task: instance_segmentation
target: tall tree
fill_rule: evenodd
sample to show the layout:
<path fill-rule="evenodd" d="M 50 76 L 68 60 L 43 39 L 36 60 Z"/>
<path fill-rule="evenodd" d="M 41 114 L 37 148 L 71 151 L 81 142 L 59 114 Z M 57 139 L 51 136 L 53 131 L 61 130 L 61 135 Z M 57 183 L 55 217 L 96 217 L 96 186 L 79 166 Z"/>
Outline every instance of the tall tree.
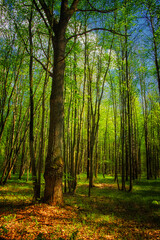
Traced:
<path fill-rule="evenodd" d="M 160 9 L 160 4 L 156 1 L 145 0 L 144 3 L 147 9 L 146 14 L 147 21 L 149 22 L 151 30 L 152 37 L 153 49 L 154 59 L 156 70 L 157 79 L 158 85 L 159 93 L 160 95 L 160 65 L 159 60 L 160 58 L 158 49 L 160 45 L 159 39 L 160 35 L 160 29 L 159 31 L 160 25 L 159 13 Z"/>
<path fill-rule="evenodd" d="M 30 133 L 29 137 L 30 149 L 30 154 L 32 169 L 32 175 L 34 187 L 34 199 L 36 200 L 38 197 L 37 180 L 36 165 L 34 149 L 34 138 L 33 133 L 34 121 L 34 108 L 33 91 L 33 47 L 32 34 L 32 30 L 33 12 L 33 6 L 32 4 L 31 9 L 29 21 L 29 35 L 30 57 L 29 72 L 30 90 Z"/>
<path fill-rule="evenodd" d="M 33 1 L 35 6 L 37 10 L 40 14 L 44 21 L 48 30 L 48 31 L 52 33 L 52 46 L 54 50 L 54 54 L 52 86 L 51 94 L 50 99 L 50 123 L 49 130 L 48 151 L 46 160 L 44 178 L 45 178 L 45 182 L 44 201 L 51 204 L 63 204 L 62 182 L 63 170 L 63 159 L 62 155 L 63 149 L 63 117 L 64 113 L 63 98 L 64 82 L 65 60 L 65 53 L 67 41 L 66 36 L 66 30 L 70 19 L 76 10 L 79 0 L 74 0 L 69 8 L 68 0 L 61 0 L 61 7 L 59 15 L 60 16 L 56 16 L 54 9 L 54 1 L 50 2 L 50 1 L 39 0 L 38 3 L 34 0 Z"/>

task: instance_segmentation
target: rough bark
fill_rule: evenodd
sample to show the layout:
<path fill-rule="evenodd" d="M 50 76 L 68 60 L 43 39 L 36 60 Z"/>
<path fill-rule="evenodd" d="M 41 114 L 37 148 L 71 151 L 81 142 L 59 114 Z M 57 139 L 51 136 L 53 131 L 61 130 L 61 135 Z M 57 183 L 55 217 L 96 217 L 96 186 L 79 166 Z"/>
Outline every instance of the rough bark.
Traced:
<path fill-rule="evenodd" d="M 63 94 L 64 84 L 65 58 L 65 51 L 67 42 L 65 36 L 66 30 L 69 20 L 72 16 L 76 10 L 79 0 L 74 0 L 69 8 L 68 4 L 68 0 L 61 0 L 61 6 L 59 22 L 56 18 L 53 13 L 53 3 L 50 7 L 44 0 L 39 0 L 39 4 L 42 5 L 40 9 L 35 0 L 32 0 L 37 10 L 40 14 L 44 21 L 47 27 L 49 32 L 53 33 L 52 38 L 52 43 L 54 51 L 53 78 L 52 76 L 52 87 L 50 101 L 50 123 L 49 130 L 48 151 L 46 160 L 44 177 L 45 181 L 44 202 L 54 205 L 62 205 L 63 203 L 62 183 L 63 169 L 63 159 L 62 155 L 63 151 L 63 129 L 64 102 Z M 44 12 L 47 19 L 47 22 L 44 17 Z"/>
<path fill-rule="evenodd" d="M 63 119 L 64 111 L 63 102 L 64 74 L 65 64 L 64 60 L 65 52 L 65 37 L 63 34 L 57 33 L 58 36 L 55 37 L 54 44 L 54 64 L 55 62 L 52 83 L 52 90 L 50 100 L 50 126 L 49 135 L 48 152 L 46 160 L 45 173 L 44 175 L 45 179 L 45 184 L 44 201 L 49 203 L 56 204 L 62 204 L 63 202 L 62 184 L 63 168 L 62 147 L 63 149 Z"/>

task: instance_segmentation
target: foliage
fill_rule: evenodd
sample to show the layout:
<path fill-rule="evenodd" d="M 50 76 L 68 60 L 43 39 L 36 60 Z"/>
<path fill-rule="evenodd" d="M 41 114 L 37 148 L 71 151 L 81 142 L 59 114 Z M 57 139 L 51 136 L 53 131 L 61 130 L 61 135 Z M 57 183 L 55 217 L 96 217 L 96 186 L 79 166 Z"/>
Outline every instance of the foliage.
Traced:
<path fill-rule="evenodd" d="M 64 59 L 65 63 L 63 104 L 64 109 L 63 124 L 63 144 L 60 144 L 63 148 L 65 192 L 76 192 L 77 174 L 81 173 L 86 174 L 93 186 L 98 173 L 105 175 L 112 175 L 118 183 L 119 189 L 128 190 L 128 180 L 133 181 L 145 176 L 149 180 L 159 179 L 160 173 L 160 122 L 159 87 L 158 83 L 160 66 L 159 37 L 160 22 L 159 13 L 159 2 L 147 0 L 137 1 L 109 1 L 80 1 L 77 9 L 68 23 L 65 34 L 66 42 L 66 49 Z M 16 173 L 19 179 L 29 176 L 29 172 L 33 170 L 31 166 L 29 131 L 31 125 L 30 118 L 30 73 L 29 66 L 31 57 L 33 57 L 32 67 L 33 75 L 33 145 L 36 173 L 39 177 L 45 172 L 45 162 L 47 158 L 51 107 L 50 103 L 51 91 L 56 86 L 52 86 L 53 74 L 55 68 L 54 55 L 55 51 L 54 44 L 55 30 L 49 28 L 49 23 L 44 16 L 45 11 L 40 15 L 41 8 L 40 1 L 35 0 L 33 6 L 31 1 L 17 1 L 7 0 L 0 4 L 1 25 L 0 46 L 0 172 L 1 176 L 0 183 L 5 184 L 9 179 L 13 179 Z M 60 19 L 60 1 L 45 1 L 54 20 L 55 27 Z M 33 11 L 33 20 L 31 23 L 32 53 L 29 38 L 29 22 L 31 11 Z M 40 179 L 39 185 L 43 187 L 44 181 Z M 27 196 L 29 201 L 32 196 Z M 67 6 L 71 6 L 71 0 Z M 89 191 L 85 188 L 85 192 Z"/>

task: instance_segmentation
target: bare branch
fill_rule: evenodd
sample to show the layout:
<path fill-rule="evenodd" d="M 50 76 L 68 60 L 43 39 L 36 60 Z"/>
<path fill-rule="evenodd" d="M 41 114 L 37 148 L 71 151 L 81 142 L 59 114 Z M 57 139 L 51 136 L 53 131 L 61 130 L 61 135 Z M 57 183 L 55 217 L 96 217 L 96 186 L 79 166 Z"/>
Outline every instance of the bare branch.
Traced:
<path fill-rule="evenodd" d="M 104 10 L 100 9 L 102 10 L 94 8 L 93 5 L 88 1 L 90 0 L 87 0 L 88 3 L 91 8 L 92 9 L 77 9 L 77 11 L 84 12 L 93 12 L 106 13 L 110 13 L 115 11 L 119 8 L 107 9 L 109 10 Z"/>
<path fill-rule="evenodd" d="M 70 8 L 70 10 L 75 11 L 76 11 L 78 3 L 79 3 L 79 0 L 74 0 Z"/>
<path fill-rule="evenodd" d="M 81 33 L 80 33 L 73 35 L 66 40 L 69 41 L 69 40 L 78 36 L 80 36 L 93 31 L 107 31 L 117 35 L 124 36 L 125 36 L 125 35 L 115 31 L 115 30 L 103 28 L 95 28 L 88 30 Z"/>
<path fill-rule="evenodd" d="M 49 27 L 46 21 L 44 16 L 38 6 L 35 0 L 33 0 L 33 2 L 36 8 L 43 20 L 48 30 Z"/>
<path fill-rule="evenodd" d="M 78 9 L 75 11 L 80 12 L 93 12 L 106 13 L 110 13 L 115 11 L 119 8 L 115 8 L 113 9 L 105 10 L 91 9 Z"/>
<path fill-rule="evenodd" d="M 17 32 L 19 35 L 24 45 L 24 47 L 27 53 L 30 55 L 30 53 L 28 49 L 28 46 L 23 37 L 19 30 L 16 22 L 15 21 L 15 25 Z M 49 71 L 43 63 L 36 57 L 33 55 L 33 58 L 42 66 L 45 71 L 48 71 L 49 75 L 52 77 L 53 77 L 53 73 Z"/>
<path fill-rule="evenodd" d="M 42 6 L 42 10 L 43 9 L 45 13 L 47 18 L 50 25 L 51 27 L 53 22 L 53 20 L 52 22 L 53 18 L 53 15 L 51 15 L 49 8 L 45 2 L 44 0 L 38 0 L 41 6 Z M 34 1 L 35 3 L 35 0 Z"/>
<path fill-rule="evenodd" d="M 50 77 L 53 77 L 53 73 L 48 70 L 47 68 L 37 57 L 33 56 L 34 59 L 42 66 L 45 71 L 48 71 Z"/>

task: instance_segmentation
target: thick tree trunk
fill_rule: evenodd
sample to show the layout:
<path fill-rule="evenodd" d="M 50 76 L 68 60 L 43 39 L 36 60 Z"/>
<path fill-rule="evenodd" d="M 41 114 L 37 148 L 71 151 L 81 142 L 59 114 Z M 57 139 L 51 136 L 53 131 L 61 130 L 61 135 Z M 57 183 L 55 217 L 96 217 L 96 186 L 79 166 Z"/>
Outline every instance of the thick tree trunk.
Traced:
<path fill-rule="evenodd" d="M 65 62 L 64 60 L 65 56 L 65 52 L 66 42 L 64 34 L 57 30 L 57 34 L 54 39 L 54 67 L 52 83 L 52 90 L 50 100 L 50 126 L 49 133 L 48 152 L 46 160 L 45 171 L 44 176 L 45 180 L 45 184 L 44 201 L 50 204 L 57 205 L 55 204 L 62 205 L 63 203 L 62 182 L 63 170 L 63 160 L 62 156 L 63 148 L 63 119 L 64 111 L 63 100 L 64 78 Z"/>
<path fill-rule="evenodd" d="M 54 5 L 54 1 L 52 1 L 53 4 L 48 5 L 48 2 L 39 0 L 41 6 L 41 10 L 36 1 L 32 0 L 37 10 L 42 17 L 45 14 L 47 21 L 43 18 L 49 32 L 54 33 L 52 36 L 52 41 L 54 52 L 53 74 L 52 81 L 52 87 L 50 101 L 50 123 L 49 132 L 48 151 L 46 161 L 44 177 L 45 178 L 45 182 L 44 201 L 48 203 L 53 205 L 57 204 L 59 205 L 63 204 L 62 182 L 63 170 L 63 160 L 62 156 L 63 148 L 63 131 L 64 123 L 63 125 L 64 105 L 63 93 L 64 85 L 65 56 L 65 50 L 67 42 L 65 36 L 66 30 L 69 20 L 72 16 L 76 10 L 79 0 L 74 0 L 69 8 L 68 0 L 61 0 L 61 5 L 60 14 L 57 18 L 53 10 Z"/>

